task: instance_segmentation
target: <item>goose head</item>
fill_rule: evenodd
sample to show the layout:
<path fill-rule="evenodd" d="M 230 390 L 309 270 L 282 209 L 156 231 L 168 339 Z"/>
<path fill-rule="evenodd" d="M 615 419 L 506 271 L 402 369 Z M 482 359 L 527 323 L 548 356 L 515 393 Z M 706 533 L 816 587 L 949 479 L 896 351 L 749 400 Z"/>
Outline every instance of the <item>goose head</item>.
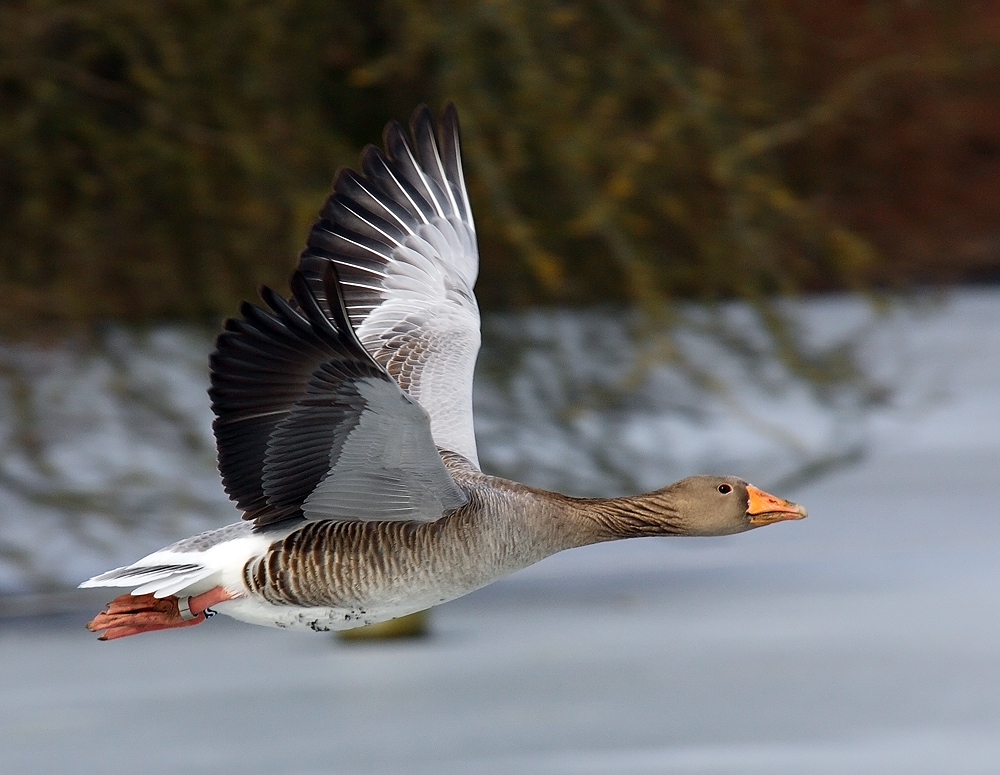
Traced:
<path fill-rule="evenodd" d="M 779 521 L 803 519 L 807 512 L 802 506 L 769 494 L 735 476 L 695 475 L 644 495 L 605 499 L 589 499 L 583 511 L 589 516 L 597 541 L 634 537 L 666 535 L 712 536 L 734 534 Z"/>
<path fill-rule="evenodd" d="M 662 499 L 671 512 L 670 521 L 678 525 L 680 534 L 705 536 L 734 534 L 779 521 L 803 519 L 807 514 L 806 509 L 800 505 L 770 494 L 735 476 L 696 475 L 686 478 L 651 494 L 654 499 Z"/>

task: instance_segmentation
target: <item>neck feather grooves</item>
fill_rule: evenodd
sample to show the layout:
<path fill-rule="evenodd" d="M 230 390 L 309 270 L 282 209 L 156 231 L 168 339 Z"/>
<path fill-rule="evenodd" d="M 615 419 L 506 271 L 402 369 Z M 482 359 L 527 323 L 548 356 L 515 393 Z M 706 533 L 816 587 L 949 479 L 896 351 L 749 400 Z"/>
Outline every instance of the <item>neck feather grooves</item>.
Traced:
<path fill-rule="evenodd" d="M 607 499 L 584 499 L 578 502 L 586 516 L 593 524 L 600 536 L 599 540 L 611 540 L 634 537 L 682 535 L 687 532 L 679 514 L 662 492 L 657 492 L 640 495 Z"/>

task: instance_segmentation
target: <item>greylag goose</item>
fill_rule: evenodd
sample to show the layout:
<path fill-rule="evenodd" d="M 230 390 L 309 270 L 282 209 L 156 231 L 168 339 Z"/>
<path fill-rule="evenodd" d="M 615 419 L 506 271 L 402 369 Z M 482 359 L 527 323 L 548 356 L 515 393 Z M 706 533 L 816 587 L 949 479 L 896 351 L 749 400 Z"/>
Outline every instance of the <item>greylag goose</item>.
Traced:
<path fill-rule="evenodd" d="M 288 300 L 267 287 L 260 292 L 266 308 L 244 302 L 240 317 L 227 320 L 211 357 L 211 397 L 220 471 L 225 490 L 243 513 L 244 521 L 184 539 L 129 565 L 92 577 L 80 587 L 132 587 L 87 624 L 106 640 L 157 630 L 197 625 L 216 612 L 255 624 L 322 631 L 348 629 L 404 615 L 457 598 L 564 549 L 637 536 L 724 535 L 807 515 L 801 506 L 765 493 L 735 476 L 693 476 L 648 494 L 608 499 L 568 497 L 488 475 L 480 471 L 473 428 L 472 380 L 480 339 L 479 311 L 473 291 L 478 269 L 476 234 L 462 170 L 456 110 L 449 104 L 438 128 L 426 106 L 416 109 L 411 122 L 412 143 L 399 123 L 389 123 L 384 134 L 385 151 L 369 146 L 361 157 L 362 174 L 341 170 L 301 255 Z"/>

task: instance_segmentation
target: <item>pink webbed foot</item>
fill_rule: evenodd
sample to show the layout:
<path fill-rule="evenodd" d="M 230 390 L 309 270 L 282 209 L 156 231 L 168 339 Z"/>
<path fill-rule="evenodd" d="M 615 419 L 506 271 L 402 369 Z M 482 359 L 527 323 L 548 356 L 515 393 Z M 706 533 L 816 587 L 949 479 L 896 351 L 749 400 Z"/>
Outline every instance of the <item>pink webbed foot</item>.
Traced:
<path fill-rule="evenodd" d="M 153 631 L 197 625 L 206 619 L 209 606 L 230 599 L 230 595 L 221 587 L 216 587 L 200 595 L 179 599 L 175 596 L 156 598 L 151 594 L 136 596 L 128 594 L 120 596 L 109 603 L 108 607 L 87 624 L 88 629 L 95 632 L 103 630 L 98 640 L 110 640 Z"/>

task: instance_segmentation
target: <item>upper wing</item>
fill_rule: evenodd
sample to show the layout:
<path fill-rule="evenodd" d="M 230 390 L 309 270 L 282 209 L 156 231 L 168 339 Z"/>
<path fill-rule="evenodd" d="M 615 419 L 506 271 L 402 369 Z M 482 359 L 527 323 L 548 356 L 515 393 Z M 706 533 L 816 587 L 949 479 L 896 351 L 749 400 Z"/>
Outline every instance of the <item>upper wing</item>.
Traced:
<path fill-rule="evenodd" d="M 478 466 L 472 414 L 472 386 L 474 366 L 480 343 L 480 318 L 473 290 L 479 268 L 475 229 L 461 165 L 458 122 L 454 105 L 448 105 L 437 133 L 429 110 L 421 105 L 411 120 L 412 148 L 399 124 L 391 122 L 384 132 L 385 154 L 370 145 L 360 159 L 364 175 L 342 169 L 300 258 L 300 267 L 315 270 L 331 262 L 337 266 L 347 312 L 361 343 L 373 357 L 430 415 L 432 436 L 439 447 L 459 453 Z"/>
<path fill-rule="evenodd" d="M 241 318 L 228 319 L 211 358 L 211 395 L 220 469 L 226 492 L 258 527 L 289 519 L 404 520 L 432 520 L 465 503 L 467 498 L 448 473 L 433 441 L 428 414 L 368 355 L 351 330 L 333 265 L 327 263 L 321 275 L 307 269 L 296 272 L 291 281 L 296 308 L 266 287 L 261 294 L 271 311 L 244 302 Z"/>

